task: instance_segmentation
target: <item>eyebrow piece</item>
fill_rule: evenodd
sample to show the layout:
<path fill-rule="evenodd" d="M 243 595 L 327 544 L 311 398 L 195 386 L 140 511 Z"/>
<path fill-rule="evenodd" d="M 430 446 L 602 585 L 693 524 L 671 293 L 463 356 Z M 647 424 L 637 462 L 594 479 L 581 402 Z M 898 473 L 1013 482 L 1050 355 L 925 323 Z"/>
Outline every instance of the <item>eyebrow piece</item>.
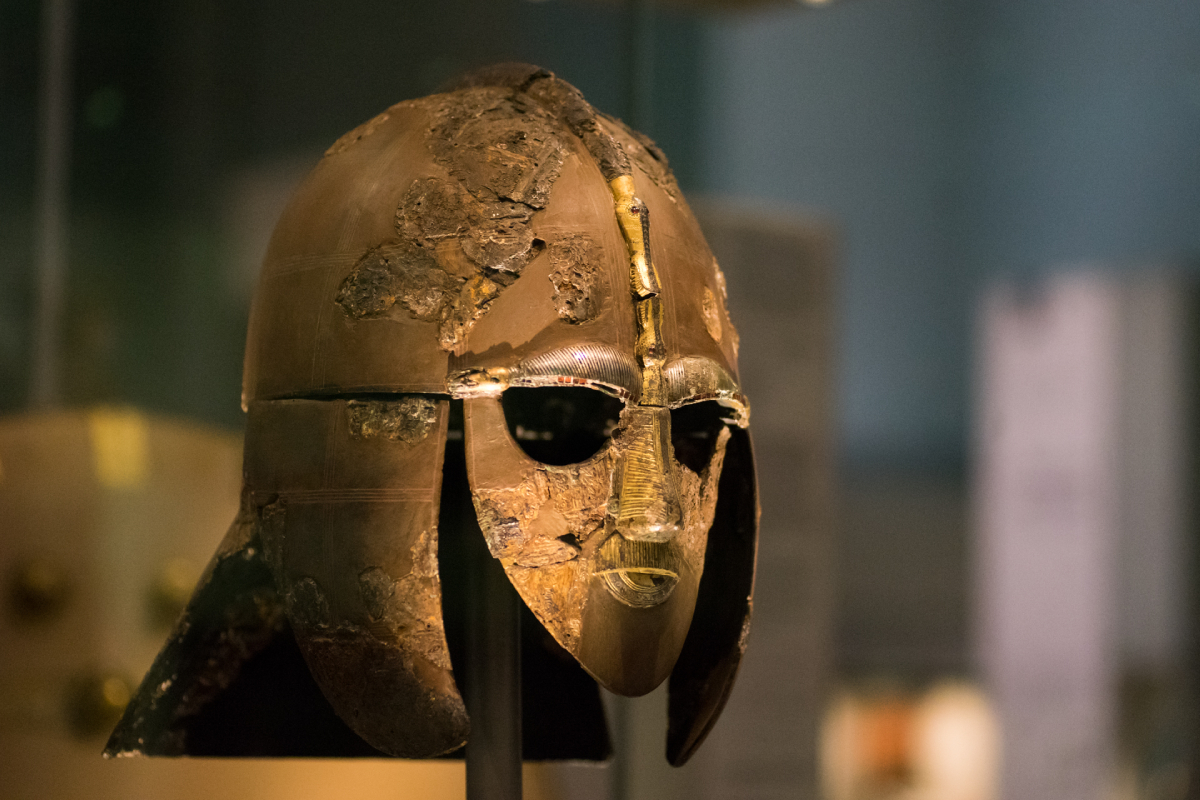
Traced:
<path fill-rule="evenodd" d="M 523 386 L 527 387 L 573 385 L 591 386 L 625 401 L 638 401 L 641 383 L 640 369 L 634 357 L 608 344 L 596 343 L 585 343 L 564 347 L 524 359 L 511 367 L 476 368 L 457 373 L 450 377 L 450 394 L 455 397 L 497 395 L 509 386 Z"/>
<path fill-rule="evenodd" d="M 607 344 L 589 343 L 561 348 L 520 361 L 509 376 L 510 385 L 540 386 L 576 383 L 610 389 L 623 400 L 637 400 L 641 381 L 638 363 L 629 355 Z"/>
<path fill-rule="evenodd" d="M 663 370 L 668 406 L 674 408 L 690 403 L 708 400 L 714 400 L 737 411 L 735 422 L 741 427 L 748 426 L 749 404 L 736 380 L 721 366 L 711 359 L 700 356 L 688 356 L 671 360 Z"/>

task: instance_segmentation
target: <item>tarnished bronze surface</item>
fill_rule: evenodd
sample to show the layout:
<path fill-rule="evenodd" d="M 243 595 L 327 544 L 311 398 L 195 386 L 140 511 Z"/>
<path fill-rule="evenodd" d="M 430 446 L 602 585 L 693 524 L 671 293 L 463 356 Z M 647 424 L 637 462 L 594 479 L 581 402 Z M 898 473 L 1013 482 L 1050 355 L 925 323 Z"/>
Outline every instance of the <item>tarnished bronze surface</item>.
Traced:
<path fill-rule="evenodd" d="M 662 155 L 652 142 L 593 109 L 573 87 L 535 66 L 505 65 L 471 75 L 452 91 L 398 104 L 338 140 L 293 197 L 272 237 L 251 314 L 243 398 L 248 414 L 245 497 L 279 600 L 313 675 L 336 712 L 373 747 L 396 755 L 429 756 L 455 749 L 467 736 L 467 720 L 453 679 L 443 624 L 437 522 L 449 402 L 462 401 L 466 467 L 480 530 L 527 606 L 562 648 L 603 686 L 628 696 L 647 693 L 672 674 L 672 762 L 682 763 L 702 739 L 727 696 L 745 640 L 756 531 L 754 476 L 748 436 L 749 409 L 737 376 L 737 335 L 727 315 L 723 277 Z"/>
<path fill-rule="evenodd" d="M 316 681 L 338 714 L 373 747 L 397 756 L 428 757 L 451 751 L 465 743 L 468 727 L 465 710 L 453 679 L 442 621 L 437 556 L 437 522 L 447 418 L 447 400 L 413 394 L 384 400 L 285 400 L 256 403 L 250 408 L 244 475 L 257 530 L 298 643 Z"/>

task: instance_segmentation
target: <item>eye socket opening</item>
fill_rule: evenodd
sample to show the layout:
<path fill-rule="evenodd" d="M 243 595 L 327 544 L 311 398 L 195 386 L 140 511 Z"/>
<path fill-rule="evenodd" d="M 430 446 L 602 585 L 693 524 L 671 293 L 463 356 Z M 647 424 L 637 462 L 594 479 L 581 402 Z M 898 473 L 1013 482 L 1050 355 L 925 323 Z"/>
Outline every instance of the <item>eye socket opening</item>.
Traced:
<path fill-rule="evenodd" d="M 698 473 L 707 467 L 713 455 L 718 434 L 726 424 L 724 417 L 728 414 L 728 410 L 715 401 L 709 400 L 683 406 L 671 411 L 671 427 L 672 441 L 676 460 L 693 471 Z"/>
<path fill-rule="evenodd" d="M 623 406 L 621 401 L 596 389 L 576 387 L 510 387 L 504 391 L 501 401 L 510 435 L 528 456 L 542 463 L 560 466 L 579 463 L 592 457 L 606 445 L 618 423 Z"/>

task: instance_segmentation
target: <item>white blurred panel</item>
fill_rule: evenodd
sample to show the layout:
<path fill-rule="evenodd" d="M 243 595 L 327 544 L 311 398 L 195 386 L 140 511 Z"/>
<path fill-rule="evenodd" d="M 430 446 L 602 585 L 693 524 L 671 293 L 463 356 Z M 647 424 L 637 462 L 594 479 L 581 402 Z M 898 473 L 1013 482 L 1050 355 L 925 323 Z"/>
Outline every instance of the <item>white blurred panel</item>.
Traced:
<path fill-rule="evenodd" d="M 1117 673 L 1115 571 L 1119 477 L 1117 468 L 1120 304 L 1118 288 L 1097 277 L 1077 276 L 1054 279 L 1031 296 L 1001 286 L 989 294 L 984 307 L 976 469 L 980 641 L 983 671 L 996 705 L 1003 738 L 1001 797 L 1007 800 L 1098 800 L 1105 794 L 1115 760 Z"/>

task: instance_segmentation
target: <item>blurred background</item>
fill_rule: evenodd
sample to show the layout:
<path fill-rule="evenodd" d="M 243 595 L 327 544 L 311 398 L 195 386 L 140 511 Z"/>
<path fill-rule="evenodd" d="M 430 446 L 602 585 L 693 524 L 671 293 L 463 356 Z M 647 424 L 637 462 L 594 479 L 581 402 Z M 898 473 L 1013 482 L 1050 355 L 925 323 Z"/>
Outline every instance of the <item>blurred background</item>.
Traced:
<path fill-rule="evenodd" d="M 529 776 L 526 792 L 548 797 L 707 797 L 949 800 L 1200 797 L 1194 733 L 1195 613 L 1195 276 L 1200 246 L 1200 5 L 1188 0 L 837 0 L 815 2 L 552 0 L 87 2 L 0 0 L 0 559 L 8 606 L 0 616 L 0 797 L 342 796 L 461 796 L 461 766 L 93 762 L 107 717 L 137 680 L 165 634 L 162 624 L 223 534 L 223 524 L 168 519 L 160 497 L 234 515 L 239 472 L 241 363 L 248 309 L 265 243 L 288 194 L 338 136 L 398 100 L 428 94 L 467 69 L 517 59 L 549 68 L 662 145 L 728 276 L 731 314 L 742 335 L 742 376 L 753 405 L 764 504 L 755 629 L 737 690 L 696 763 L 672 772 L 663 764 L 664 697 L 612 704 L 619 754 L 609 768 L 553 767 Z M 141 441 L 150 477 L 105 472 L 105 452 Z M 94 510 L 84 514 L 70 477 L 78 473 Z"/>

